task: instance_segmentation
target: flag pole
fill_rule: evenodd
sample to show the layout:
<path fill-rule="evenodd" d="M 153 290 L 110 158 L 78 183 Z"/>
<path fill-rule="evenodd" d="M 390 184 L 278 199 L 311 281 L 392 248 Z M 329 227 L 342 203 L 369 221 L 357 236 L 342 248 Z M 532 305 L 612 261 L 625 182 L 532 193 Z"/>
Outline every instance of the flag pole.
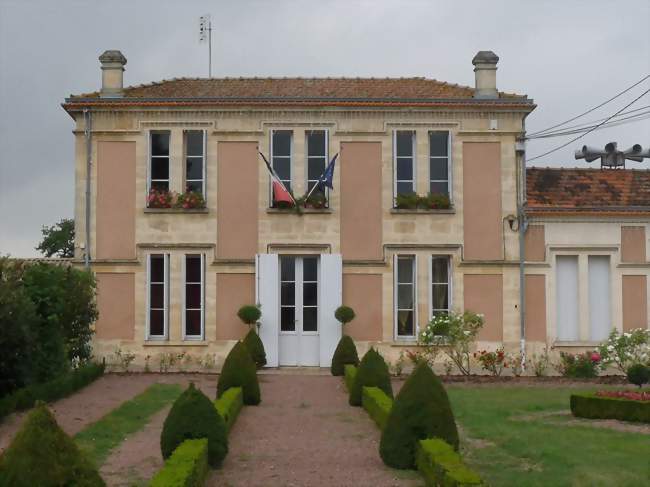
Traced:
<path fill-rule="evenodd" d="M 338 152 L 332 159 L 323 172 L 319 177 L 317 182 L 305 197 L 305 200 L 307 200 L 318 186 L 322 183 L 322 179 L 330 165 L 332 161 L 333 161 L 337 158 L 338 154 Z"/>
<path fill-rule="evenodd" d="M 267 159 L 262 152 L 258 150 L 258 152 L 264 161 L 267 167 L 267 168 L 271 174 L 282 187 L 289 195 L 293 201 L 294 205 L 297 205 L 297 202 L 296 202 L 294 197 L 293 196 L 286 187 L 273 168 Z"/>

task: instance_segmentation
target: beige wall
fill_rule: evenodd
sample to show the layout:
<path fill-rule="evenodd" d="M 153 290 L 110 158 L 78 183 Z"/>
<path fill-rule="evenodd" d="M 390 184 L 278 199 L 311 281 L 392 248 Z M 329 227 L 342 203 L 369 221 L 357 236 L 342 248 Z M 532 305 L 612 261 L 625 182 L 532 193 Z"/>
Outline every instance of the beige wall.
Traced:
<path fill-rule="evenodd" d="M 647 277 L 643 275 L 622 275 L 623 323 L 623 330 L 626 331 L 637 328 L 648 328 L 648 310 L 647 287 Z"/>
<path fill-rule="evenodd" d="M 546 260 L 545 250 L 545 232 L 544 225 L 529 225 L 525 234 L 525 248 L 524 252 L 526 262 L 542 262 Z"/>
<path fill-rule="evenodd" d="M 497 260 L 503 258 L 503 225 L 501 213 L 502 196 L 501 189 L 501 148 L 499 143 L 491 142 L 487 143 L 465 142 L 463 146 L 463 184 L 464 258 L 471 260 Z"/>
<path fill-rule="evenodd" d="M 343 279 L 343 304 L 350 306 L 355 310 L 356 316 L 354 320 L 345 326 L 344 332 L 349 335 L 355 340 L 366 341 L 380 341 L 382 329 L 382 276 L 378 274 L 344 274 Z"/>
<path fill-rule="evenodd" d="M 547 335 L 546 330 L 546 280 L 544 275 L 526 275 L 525 280 L 525 315 L 526 339 L 532 341 L 546 342 Z"/>
<path fill-rule="evenodd" d="M 255 278 L 254 274 L 216 274 L 216 331 L 209 334 L 217 340 L 237 340 L 243 338 L 248 330 L 248 326 L 242 323 L 237 314 L 240 307 L 247 304 L 255 304 Z"/>
<path fill-rule="evenodd" d="M 130 340 L 134 339 L 135 315 L 135 277 L 133 273 L 111 273 L 97 272 L 96 276 L 97 284 L 97 305 L 99 313 L 99 317 L 95 325 L 96 339 L 113 339 Z"/>
<path fill-rule="evenodd" d="M 621 226 L 621 261 L 631 263 L 642 263 L 646 261 L 646 234 L 644 226 Z"/>
<path fill-rule="evenodd" d="M 97 148 L 97 171 L 96 230 L 97 240 L 96 244 L 97 252 L 96 259 L 135 259 L 135 223 L 136 171 L 136 148 L 133 142 L 118 142 L 100 141 Z"/>
<path fill-rule="evenodd" d="M 500 274 L 486 274 L 482 275 L 474 274 L 464 274 L 464 309 L 484 315 L 485 323 L 478 336 L 478 341 L 494 341 L 501 342 L 503 339 L 503 276 Z"/>

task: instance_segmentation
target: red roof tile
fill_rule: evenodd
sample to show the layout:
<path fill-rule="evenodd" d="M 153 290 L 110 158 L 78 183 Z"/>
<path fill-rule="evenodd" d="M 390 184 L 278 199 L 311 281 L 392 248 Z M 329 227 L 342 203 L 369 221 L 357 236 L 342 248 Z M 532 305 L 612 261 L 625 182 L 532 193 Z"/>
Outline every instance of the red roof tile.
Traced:
<path fill-rule="evenodd" d="M 612 170 L 569 168 L 527 168 L 527 207 L 529 211 L 538 213 L 571 212 L 602 212 L 611 213 L 650 212 L 650 170 Z"/>

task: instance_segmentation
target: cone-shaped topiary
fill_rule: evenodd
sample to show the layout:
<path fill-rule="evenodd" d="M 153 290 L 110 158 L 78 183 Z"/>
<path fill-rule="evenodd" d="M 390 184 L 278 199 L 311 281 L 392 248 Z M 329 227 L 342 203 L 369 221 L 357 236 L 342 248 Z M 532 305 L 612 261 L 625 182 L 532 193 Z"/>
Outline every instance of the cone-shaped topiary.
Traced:
<path fill-rule="evenodd" d="M 394 468 L 406 469 L 415 467 L 415 454 L 418 440 L 436 437 L 445 441 L 457 451 L 459 445 L 458 432 L 447 394 L 440 380 L 426 363 L 420 363 L 406 381 L 395 400 L 381 437 L 380 446 L 380 454 L 385 464 Z"/>
<path fill-rule="evenodd" d="M 344 366 L 347 364 L 351 364 L 357 366 L 359 363 L 356 347 L 351 337 L 343 334 L 336 348 L 332 359 L 331 368 L 331 372 L 333 376 L 343 376 L 344 372 Z"/>
<path fill-rule="evenodd" d="M 89 487 L 106 486 L 95 468 L 84 456 L 73 441 L 58 425 L 55 419 L 44 403 L 40 403 L 27 417 L 21 429 L 0 459 L 0 486 L 25 487 L 37 486 L 50 487 L 67 485 Z"/>
<path fill-rule="evenodd" d="M 243 343 L 251 356 L 258 370 L 267 364 L 265 350 L 262 342 L 259 336 L 252 327 L 245 337 Z"/>
<path fill-rule="evenodd" d="M 365 354 L 360 363 L 354 382 L 350 391 L 349 400 L 350 405 L 357 406 L 361 406 L 362 402 L 362 387 L 377 387 L 382 390 L 385 394 L 391 398 L 393 397 L 392 388 L 389 371 L 386 363 L 381 355 L 371 347 L 370 350 Z"/>
<path fill-rule="evenodd" d="M 182 393 L 174 403 L 163 425 L 160 442 L 162 455 L 166 459 L 170 457 L 175 449 L 184 441 L 188 439 L 208 438 L 208 462 L 213 467 L 219 467 L 228 452 L 228 444 L 226 427 L 224 421 L 218 413 L 213 403 L 197 388 L 191 382 L 189 387 Z"/>
<path fill-rule="evenodd" d="M 217 386 L 217 398 L 221 396 L 226 390 L 232 387 L 242 387 L 244 404 L 249 405 L 256 405 L 260 403 L 260 390 L 256 372 L 255 364 L 248 351 L 242 342 L 237 342 L 228 355 L 223 365 L 219 378 Z"/>

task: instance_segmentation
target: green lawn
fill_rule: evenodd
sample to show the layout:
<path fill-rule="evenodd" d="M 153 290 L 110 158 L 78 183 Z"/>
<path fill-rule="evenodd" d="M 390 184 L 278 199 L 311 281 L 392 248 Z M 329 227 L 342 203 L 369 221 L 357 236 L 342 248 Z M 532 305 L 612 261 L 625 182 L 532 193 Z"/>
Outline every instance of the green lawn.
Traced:
<path fill-rule="evenodd" d="M 145 426 L 151 416 L 176 399 L 182 393 L 182 387 L 177 384 L 153 384 L 143 392 L 132 399 L 123 403 L 96 422 L 91 424 L 77 434 L 74 439 L 77 444 L 97 466 L 101 466 L 112 450 L 122 442 L 127 436 L 140 430 Z"/>
<path fill-rule="evenodd" d="M 635 486 L 650 485 L 650 435 L 619 431 L 591 426 L 588 420 L 575 425 L 569 415 L 569 395 L 578 389 L 537 387 L 462 387 L 450 385 L 448 391 L 457 421 L 462 429 L 462 450 L 466 462 L 478 471 L 489 484 L 495 486 L 554 486 Z"/>

